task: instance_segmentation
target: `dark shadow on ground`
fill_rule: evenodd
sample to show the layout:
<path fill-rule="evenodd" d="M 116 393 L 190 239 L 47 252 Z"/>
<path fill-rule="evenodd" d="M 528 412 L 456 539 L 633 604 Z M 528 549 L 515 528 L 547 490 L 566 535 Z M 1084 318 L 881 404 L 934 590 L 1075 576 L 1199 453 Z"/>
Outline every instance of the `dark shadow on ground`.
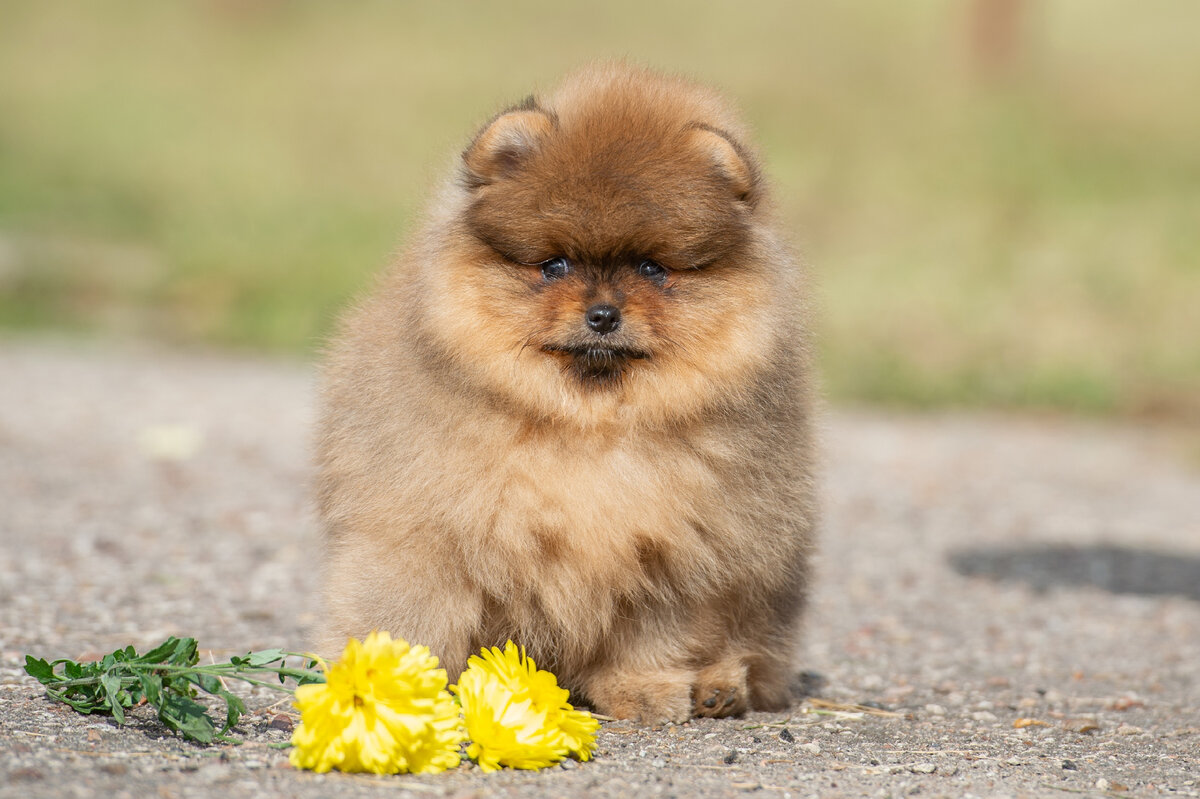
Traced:
<path fill-rule="evenodd" d="M 955 551 L 948 555 L 949 563 L 959 574 L 1009 582 L 1025 582 L 1039 590 L 1068 586 L 1090 586 L 1121 594 L 1162 595 L 1176 594 L 1200 601 L 1200 556 L 1103 545 L 1092 546 L 1046 546 L 979 548 Z"/>

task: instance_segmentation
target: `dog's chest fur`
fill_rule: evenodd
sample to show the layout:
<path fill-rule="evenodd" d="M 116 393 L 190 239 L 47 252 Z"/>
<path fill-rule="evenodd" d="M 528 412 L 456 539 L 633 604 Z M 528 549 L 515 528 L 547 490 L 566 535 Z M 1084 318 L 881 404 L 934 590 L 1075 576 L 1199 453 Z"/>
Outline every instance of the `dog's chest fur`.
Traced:
<path fill-rule="evenodd" d="M 623 602 L 646 604 L 661 599 L 684 600 L 693 584 L 712 584 L 736 513 L 721 504 L 720 452 L 699 448 L 693 440 L 600 435 L 566 438 L 550 434 L 524 432 L 520 445 L 477 466 L 478 493 L 475 518 L 464 519 L 458 543 L 467 573 L 514 627 L 546 621 L 556 630 L 607 627 Z"/>

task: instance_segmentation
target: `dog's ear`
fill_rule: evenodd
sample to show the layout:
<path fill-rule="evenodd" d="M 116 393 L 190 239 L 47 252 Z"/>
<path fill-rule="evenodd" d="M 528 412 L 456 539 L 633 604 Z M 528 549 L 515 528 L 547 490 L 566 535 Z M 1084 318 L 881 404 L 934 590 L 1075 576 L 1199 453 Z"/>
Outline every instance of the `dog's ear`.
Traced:
<path fill-rule="evenodd" d="M 538 106 L 535 99 L 531 96 L 520 104 L 501 112 L 479 132 L 463 154 L 466 182 L 473 187 L 490 184 L 515 172 L 555 126 L 554 117 Z"/>
<path fill-rule="evenodd" d="M 756 205 L 762 194 L 762 180 L 759 168 L 752 155 L 730 134 L 720 129 L 697 122 L 689 128 L 693 145 L 701 149 L 726 181 L 734 197 L 752 207 Z"/>

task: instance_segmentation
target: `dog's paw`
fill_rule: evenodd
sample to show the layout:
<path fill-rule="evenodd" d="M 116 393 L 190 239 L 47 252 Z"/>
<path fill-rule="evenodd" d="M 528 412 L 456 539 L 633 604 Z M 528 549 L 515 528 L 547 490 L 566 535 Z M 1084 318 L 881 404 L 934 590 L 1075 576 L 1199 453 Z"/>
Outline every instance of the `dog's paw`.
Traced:
<path fill-rule="evenodd" d="M 747 709 L 748 695 L 745 666 L 737 659 L 730 659 L 713 664 L 701 670 L 697 676 L 692 690 L 693 704 L 692 711 L 694 715 L 715 718 L 741 714 Z"/>
<path fill-rule="evenodd" d="M 622 673 L 610 674 L 593 682 L 585 691 L 599 713 L 649 726 L 684 722 L 691 716 L 692 706 L 691 694 L 692 676 L 689 672 L 668 671 L 652 673 Z"/>

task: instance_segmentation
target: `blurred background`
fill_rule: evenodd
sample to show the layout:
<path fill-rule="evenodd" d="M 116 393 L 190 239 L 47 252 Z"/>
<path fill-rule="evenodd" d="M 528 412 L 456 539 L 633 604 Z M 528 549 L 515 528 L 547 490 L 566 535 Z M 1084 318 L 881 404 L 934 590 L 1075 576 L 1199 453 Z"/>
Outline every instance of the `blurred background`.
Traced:
<path fill-rule="evenodd" d="M 183 347 L 237 348 L 313 357 L 341 306 L 365 287 L 403 240 L 426 197 L 479 125 L 495 112 L 595 57 L 624 57 L 714 83 L 740 104 L 757 133 L 782 219 L 816 280 L 822 372 L 834 402 L 1037 409 L 1180 421 L 1200 418 L 1200 4 L 1184 0 L 935 0 L 832 3 L 760 0 L 735 3 L 331 2 L 256 1 L 59 3 L 42 0 L 4 0 L 0 8 L 0 334 L 55 333 L 153 340 Z"/>

